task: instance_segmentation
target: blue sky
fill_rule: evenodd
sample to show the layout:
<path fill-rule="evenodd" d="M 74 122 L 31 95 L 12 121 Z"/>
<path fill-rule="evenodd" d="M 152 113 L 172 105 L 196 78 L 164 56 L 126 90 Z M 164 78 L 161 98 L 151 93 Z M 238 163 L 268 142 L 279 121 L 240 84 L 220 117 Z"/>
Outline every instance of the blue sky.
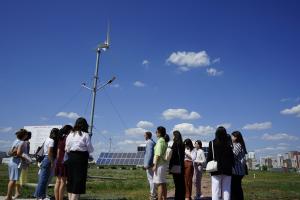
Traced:
<path fill-rule="evenodd" d="M 300 150 L 299 142 L 300 136 L 300 89 L 297 79 L 300 75 L 299 58 L 300 49 L 299 1 L 283 1 L 163 1 L 66 1 L 62 2 L 18 1 L 0 1 L 0 68 L 1 109 L 0 134 L 0 150 L 6 150 L 14 138 L 14 132 L 23 126 L 34 125 L 73 124 L 75 116 L 84 116 L 89 120 L 91 103 L 90 92 L 80 86 L 83 81 L 91 86 L 95 65 L 97 44 L 104 42 L 108 19 L 111 24 L 111 48 L 101 54 L 99 75 L 102 84 L 113 76 L 118 77 L 112 85 L 99 92 L 96 101 L 95 133 L 92 139 L 97 152 L 108 150 L 109 137 L 112 137 L 112 151 L 135 151 L 137 145 L 143 141 L 143 131 L 148 130 L 154 131 L 157 126 L 164 125 L 170 134 L 173 129 L 179 129 L 185 138 L 200 139 L 206 141 L 213 139 L 215 127 L 224 123 L 230 133 L 235 130 L 240 130 L 246 139 L 248 150 L 256 151 L 258 155 L 273 155 L 291 150 Z"/>

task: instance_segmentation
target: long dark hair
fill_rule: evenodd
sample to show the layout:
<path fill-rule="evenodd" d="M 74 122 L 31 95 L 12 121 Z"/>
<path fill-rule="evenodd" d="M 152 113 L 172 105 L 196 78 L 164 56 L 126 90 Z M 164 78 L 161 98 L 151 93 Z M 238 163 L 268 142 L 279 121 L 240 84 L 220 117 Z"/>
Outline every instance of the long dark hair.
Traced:
<path fill-rule="evenodd" d="M 177 130 L 173 131 L 174 140 L 173 138 L 175 144 L 176 142 L 178 145 L 182 145 L 183 142 L 182 139 L 181 133 Z"/>
<path fill-rule="evenodd" d="M 235 131 L 230 135 L 234 135 L 232 136 L 236 137 L 236 142 L 241 144 L 242 147 L 246 155 L 247 153 L 247 152 L 244 140 L 242 135 L 241 132 L 237 131 Z"/>
<path fill-rule="evenodd" d="M 184 140 L 184 144 L 186 149 L 188 147 L 190 150 L 191 152 L 194 148 L 193 144 L 191 140 L 191 139 L 188 138 Z"/>
<path fill-rule="evenodd" d="M 65 125 L 64 127 L 59 130 L 59 139 L 62 140 L 63 139 L 72 131 L 73 127 L 70 125 Z"/>
<path fill-rule="evenodd" d="M 219 126 L 221 127 L 218 127 L 215 133 L 216 144 L 223 145 L 228 145 L 229 143 L 228 135 L 226 130 L 223 126 Z"/>
<path fill-rule="evenodd" d="M 88 133 L 88 128 L 89 126 L 85 118 L 81 117 L 77 119 L 74 126 L 73 131 L 75 135 L 75 133 L 76 132 L 77 130 L 80 136 L 82 135 L 82 132 L 84 132 Z"/>
<path fill-rule="evenodd" d="M 157 132 L 161 133 L 159 134 L 161 135 L 159 136 L 164 138 L 167 133 L 166 134 L 166 130 L 165 127 L 161 126 L 160 126 L 158 127 L 157 128 Z"/>

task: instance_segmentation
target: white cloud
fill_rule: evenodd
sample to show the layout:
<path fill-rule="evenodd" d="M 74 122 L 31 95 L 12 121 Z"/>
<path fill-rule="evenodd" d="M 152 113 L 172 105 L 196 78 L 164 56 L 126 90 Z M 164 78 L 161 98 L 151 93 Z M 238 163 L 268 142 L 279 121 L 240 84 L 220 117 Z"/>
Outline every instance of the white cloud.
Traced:
<path fill-rule="evenodd" d="M 115 88 L 119 88 L 121 86 L 118 84 L 112 84 L 111 87 Z"/>
<path fill-rule="evenodd" d="M 272 127 L 272 123 L 270 122 L 264 122 L 260 123 L 248 124 L 243 127 L 243 129 L 248 130 L 261 130 L 270 129 Z"/>
<path fill-rule="evenodd" d="M 142 65 L 148 65 L 150 62 L 147 60 L 143 60 Z"/>
<path fill-rule="evenodd" d="M 136 81 L 136 83 L 135 81 L 133 85 L 137 87 L 145 87 L 146 86 L 145 83 L 144 83 L 140 81 Z"/>
<path fill-rule="evenodd" d="M 179 52 L 173 52 L 166 61 L 167 64 L 174 64 L 178 66 L 179 66 L 179 70 L 184 71 L 188 71 L 191 69 L 201 67 L 209 66 L 210 64 L 210 59 L 206 52 L 207 51 L 193 52 L 189 52 L 181 51 L 183 52 L 177 51 Z"/>
<path fill-rule="evenodd" d="M 217 58 L 213 60 L 212 63 L 219 63 L 221 59 L 219 58 Z"/>
<path fill-rule="evenodd" d="M 188 110 L 184 109 L 166 109 L 162 114 L 163 118 L 167 120 L 169 120 L 177 118 L 185 120 L 191 120 L 201 118 L 200 114 L 197 114 L 199 113 L 193 111 L 189 113 Z"/>
<path fill-rule="evenodd" d="M 200 135 L 205 136 L 211 134 L 215 132 L 215 128 L 210 126 L 200 126 L 196 127 L 192 124 L 186 123 L 182 123 L 174 126 L 173 131 L 177 130 L 181 132 L 181 134 L 186 135 Z"/>
<path fill-rule="evenodd" d="M 150 128 L 154 126 L 152 122 L 146 121 L 139 121 L 136 126 L 139 128 L 145 129 Z"/>
<path fill-rule="evenodd" d="M 133 140 L 126 140 L 118 142 L 118 145 L 138 145 L 143 144 L 146 142 L 144 141 L 143 141 L 139 140 L 141 141 Z"/>
<path fill-rule="evenodd" d="M 0 132 L 5 133 L 12 131 L 12 127 L 0 127 Z"/>
<path fill-rule="evenodd" d="M 216 128 L 220 126 L 222 126 L 226 129 L 228 129 L 232 126 L 231 125 L 230 123 L 222 123 L 224 124 L 220 124 L 216 126 Z"/>
<path fill-rule="evenodd" d="M 66 112 L 60 112 L 55 115 L 58 117 L 62 117 L 72 119 L 76 119 L 80 117 L 77 113 L 73 112 L 68 112 L 70 113 Z"/>
<path fill-rule="evenodd" d="M 262 139 L 265 140 L 298 140 L 298 137 L 286 134 L 286 133 L 270 134 L 266 134 L 268 133 L 264 134 L 263 133 Z"/>
<path fill-rule="evenodd" d="M 256 149 L 255 152 L 260 153 L 274 151 L 280 151 L 285 150 L 288 148 L 286 147 L 278 146 L 276 147 L 267 147 L 259 149 Z"/>
<path fill-rule="evenodd" d="M 125 130 L 125 134 L 131 136 L 143 136 L 144 134 L 147 130 L 142 128 L 130 128 Z"/>
<path fill-rule="evenodd" d="M 211 76 L 221 76 L 223 73 L 223 71 L 218 71 L 217 69 L 213 68 L 209 68 L 206 70 L 208 75 Z"/>
<path fill-rule="evenodd" d="M 294 114 L 298 117 L 300 117 L 300 104 L 297 104 L 299 105 L 293 107 L 289 109 L 285 109 L 280 112 L 281 114 L 288 115 L 292 115 Z"/>

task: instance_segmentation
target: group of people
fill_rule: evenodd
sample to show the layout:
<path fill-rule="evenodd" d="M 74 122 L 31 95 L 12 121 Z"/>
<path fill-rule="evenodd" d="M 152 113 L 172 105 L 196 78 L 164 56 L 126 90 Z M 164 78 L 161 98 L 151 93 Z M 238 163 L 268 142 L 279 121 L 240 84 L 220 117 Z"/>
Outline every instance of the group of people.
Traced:
<path fill-rule="evenodd" d="M 196 195 L 193 199 L 198 199 L 202 196 L 201 189 L 201 184 L 202 174 L 207 162 L 214 160 L 217 162 L 217 170 L 211 173 L 211 180 L 212 200 L 243 200 L 242 179 L 247 173 L 246 161 L 245 156 L 247 152 L 242 135 L 239 131 L 233 132 L 230 137 L 224 127 L 218 127 L 215 133 L 215 139 L 209 142 L 208 154 L 206 159 L 202 146 L 202 142 L 198 140 L 193 144 L 192 140 L 188 138 L 183 141 L 181 133 L 177 130 L 173 131 L 173 143 L 171 147 L 167 147 L 170 140 L 165 127 L 159 126 L 156 130 L 157 142 L 153 141 L 151 132 L 145 132 L 146 147 L 144 161 L 144 168 L 146 171 L 150 187 L 150 199 L 167 200 L 167 182 L 166 177 L 168 171 L 173 177 L 175 188 L 175 200 L 191 200 L 193 182 L 196 189 Z M 48 185 L 55 174 L 56 177 L 55 190 L 55 200 L 63 200 L 64 196 L 65 188 L 67 188 L 68 196 L 69 200 L 78 200 L 81 194 L 86 193 L 86 185 L 88 162 L 89 156 L 93 149 L 90 136 L 88 133 L 88 122 L 81 117 L 76 120 L 74 127 L 67 125 L 60 129 L 54 128 L 52 129 L 48 138 L 44 141 L 40 151 L 43 151 L 39 165 L 38 180 L 34 195 L 38 200 L 45 199 Z M 15 198 L 19 196 L 21 186 L 26 182 L 29 165 L 32 161 L 29 155 L 29 141 L 32 132 L 22 129 L 16 132 L 16 139 L 7 153 L 12 157 L 8 165 L 9 179 L 6 200 L 13 200 L 13 191 L 15 190 Z"/>
<path fill-rule="evenodd" d="M 248 174 L 245 156 L 247 152 L 243 137 L 239 131 L 235 131 L 229 136 L 226 130 L 223 126 L 218 127 L 215 133 L 215 139 L 209 142 L 208 154 L 206 159 L 202 146 L 201 140 L 196 140 L 193 145 L 192 140 L 188 138 L 183 141 L 181 133 L 177 130 L 173 131 L 173 143 L 171 147 L 167 147 L 170 139 L 164 127 L 160 126 L 156 129 L 157 142 L 155 143 L 150 132 L 145 132 L 144 136 L 146 141 L 146 147 L 144 161 L 144 167 L 150 187 L 150 200 L 156 199 L 161 200 L 167 199 L 167 185 L 166 177 L 168 172 L 172 174 L 175 187 L 175 200 L 192 200 L 192 186 L 195 186 L 195 200 L 202 198 L 201 187 L 202 174 L 207 163 L 213 160 L 217 162 L 217 170 L 211 173 L 211 182 L 212 200 L 243 200 L 242 178 Z M 171 150 L 171 158 L 168 160 L 166 155 L 170 155 Z"/>
<path fill-rule="evenodd" d="M 67 125 L 60 129 L 54 128 L 52 129 L 48 138 L 43 143 L 41 147 L 42 157 L 39 164 L 38 181 L 35 191 L 33 195 L 37 200 L 46 199 L 46 195 L 48 186 L 53 176 L 56 175 L 56 180 L 54 192 L 56 200 L 63 200 L 64 196 L 65 188 L 67 188 L 68 196 L 68 200 L 75 200 L 79 199 L 80 195 L 85 193 L 86 189 L 86 183 L 89 154 L 94 151 L 88 131 L 88 124 L 85 118 L 80 117 L 75 122 L 74 127 Z M 13 200 L 13 190 L 16 190 L 14 198 L 18 197 L 20 194 L 19 180 L 21 186 L 26 180 L 27 169 L 31 161 L 29 155 L 29 140 L 31 136 L 30 132 L 24 129 L 22 129 L 15 133 L 17 138 L 13 143 L 8 153 L 12 157 L 8 165 L 9 175 L 9 179 L 6 200 Z"/>

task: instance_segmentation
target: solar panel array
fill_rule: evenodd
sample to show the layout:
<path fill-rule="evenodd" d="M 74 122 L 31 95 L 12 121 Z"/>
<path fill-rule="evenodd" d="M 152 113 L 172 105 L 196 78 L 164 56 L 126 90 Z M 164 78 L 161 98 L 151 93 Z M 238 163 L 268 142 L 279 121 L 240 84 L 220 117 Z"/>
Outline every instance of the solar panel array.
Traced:
<path fill-rule="evenodd" d="M 130 153 L 115 153 L 101 152 L 98 159 L 96 163 L 103 166 L 107 165 L 130 166 L 135 166 L 139 165 L 142 166 L 144 161 L 144 152 Z"/>

